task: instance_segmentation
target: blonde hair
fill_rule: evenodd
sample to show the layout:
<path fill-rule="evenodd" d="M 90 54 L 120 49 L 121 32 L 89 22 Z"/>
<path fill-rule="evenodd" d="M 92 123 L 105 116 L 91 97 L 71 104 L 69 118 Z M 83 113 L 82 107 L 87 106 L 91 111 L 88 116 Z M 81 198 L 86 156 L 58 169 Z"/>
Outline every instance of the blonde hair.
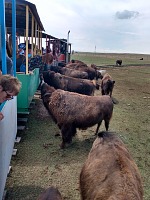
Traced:
<path fill-rule="evenodd" d="M 10 75 L 1 75 L 0 78 L 0 84 L 5 92 L 6 91 L 12 92 L 16 95 L 18 95 L 19 92 L 21 88 L 21 82 L 18 80 L 19 79 Z"/>

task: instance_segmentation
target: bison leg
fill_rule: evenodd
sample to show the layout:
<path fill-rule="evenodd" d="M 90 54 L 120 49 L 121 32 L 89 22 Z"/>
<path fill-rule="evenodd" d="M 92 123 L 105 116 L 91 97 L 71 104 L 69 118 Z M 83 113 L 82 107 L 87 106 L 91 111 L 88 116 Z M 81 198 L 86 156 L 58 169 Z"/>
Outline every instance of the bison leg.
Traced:
<path fill-rule="evenodd" d="M 72 142 L 72 138 L 75 134 L 76 132 L 76 128 L 72 126 L 74 125 L 70 124 L 64 124 L 61 129 L 62 137 L 62 142 L 60 146 L 61 148 L 65 148 L 65 144 L 68 143 L 68 144 Z"/>
<path fill-rule="evenodd" d="M 104 122 L 105 120 L 105 126 L 107 132 L 109 128 L 109 120 L 108 119 L 106 120 L 105 118 Z"/>
<path fill-rule="evenodd" d="M 100 124 L 101 126 L 102 121 L 100 121 L 97 126 L 96 132 L 95 135 L 97 135 L 99 130 Z"/>
<path fill-rule="evenodd" d="M 110 98 L 112 95 L 112 89 L 110 92 Z"/>
<path fill-rule="evenodd" d="M 105 93 L 103 89 L 101 91 L 102 96 L 103 95 L 105 95 Z"/>

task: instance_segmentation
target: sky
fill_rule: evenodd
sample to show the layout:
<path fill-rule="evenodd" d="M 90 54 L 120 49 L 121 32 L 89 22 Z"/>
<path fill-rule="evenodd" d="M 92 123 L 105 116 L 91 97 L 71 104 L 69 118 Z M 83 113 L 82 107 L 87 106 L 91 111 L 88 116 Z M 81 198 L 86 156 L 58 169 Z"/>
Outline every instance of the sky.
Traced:
<path fill-rule="evenodd" d="M 111 53 L 137 53 L 150 54 L 150 0 L 52 0 L 27 0 L 36 5 L 37 10 L 46 33 L 53 36 L 61 39 L 65 38 L 66 39 L 68 38 L 74 51 L 90 52 Z M 68 30 L 70 32 L 68 35 Z"/>

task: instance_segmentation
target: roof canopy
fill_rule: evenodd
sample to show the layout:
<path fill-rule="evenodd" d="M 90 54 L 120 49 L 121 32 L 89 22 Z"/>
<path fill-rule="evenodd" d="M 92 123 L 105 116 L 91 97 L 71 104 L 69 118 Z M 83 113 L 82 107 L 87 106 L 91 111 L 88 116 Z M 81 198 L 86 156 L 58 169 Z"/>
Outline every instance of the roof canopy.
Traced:
<path fill-rule="evenodd" d="M 30 11 L 31 11 L 29 15 L 29 36 L 31 36 L 32 17 L 33 14 L 35 20 L 41 31 L 45 31 L 42 23 L 39 16 L 35 5 L 27 1 L 23 0 L 16 0 L 16 32 L 17 32 L 19 36 L 24 36 L 24 32 L 26 28 L 26 6 L 28 6 Z M 12 20 L 12 0 L 5 0 L 5 13 L 6 18 L 5 19 L 6 21 L 7 33 L 11 34 Z"/>
<path fill-rule="evenodd" d="M 46 38 L 52 40 L 58 40 L 63 43 L 67 43 L 67 39 L 60 39 L 50 35 L 46 33 L 42 33 L 42 38 Z"/>

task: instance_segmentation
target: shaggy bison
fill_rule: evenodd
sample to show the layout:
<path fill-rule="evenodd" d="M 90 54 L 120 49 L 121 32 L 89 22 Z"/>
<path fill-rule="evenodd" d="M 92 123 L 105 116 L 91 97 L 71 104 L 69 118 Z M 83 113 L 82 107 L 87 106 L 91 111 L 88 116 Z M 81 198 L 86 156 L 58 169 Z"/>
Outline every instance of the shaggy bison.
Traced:
<path fill-rule="evenodd" d="M 116 60 L 116 65 L 120 65 L 121 67 L 122 63 L 122 60 Z"/>
<path fill-rule="evenodd" d="M 122 141 L 114 133 L 105 132 L 99 133 L 97 138 L 94 142 L 92 148 L 84 165 L 81 171 L 80 177 L 80 181 L 81 199 L 84 200 L 143 200 L 143 189 L 140 174 L 136 165 L 129 152 Z"/>
<path fill-rule="evenodd" d="M 75 78 L 67 76 L 57 73 L 56 73 L 52 71 L 47 71 L 49 72 L 43 72 L 43 76 L 44 82 L 53 87 L 56 89 L 60 89 L 72 92 L 76 92 L 82 94 L 90 95 L 94 95 L 94 93 L 95 89 L 99 89 L 97 84 L 92 81 L 84 79 Z"/>
<path fill-rule="evenodd" d="M 43 83 L 41 87 L 41 96 L 44 105 L 61 131 L 62 137 L 62 141 L 61 148 L 64 148 L 66 143 L 71 143 L 72 141 L 72 137 L 75 136 L 77 127 L 78 128 L 83 129 L 93 126 L 97 124 L 96 135 L 103 120 L 105 121 L 105 127 L 107 131 L 109 127 L 109 123 L 112 116 L 113 110 L 113 103 L 111 99 L 108 95 L 100 96 L 91 96 L 83 95 L 58 89 L 56 90 L 45 83 Z"/>
<path fill-rule="evenodd" d="M 95 65 L 92 64 L 91 66 L 87 66 L 86 64 L 81 62 L 82 63 L 78 62 L 80 63 L 71 63 L 66 65 L 67 68 L 78 70 L 83 72 L 83 71 L 88 73 L 88 79 L 92 80 L 94 79 L 98 80 L 98 78 L 102 78 L 102 77 L 98 70 L 95 69 Z"/>
<path fill-rule="evenodd" d="M 112 96 L 112 92 L 114 87 L 115 81 L 111 79 L 113 78 L 107 73 L 103 76 L 101 83 L 101 91 L 102 95 L 110 95 L 110 98 Z"/>
<path fill-rule="evenodd" d="M 84 72 L 77 70 L 72 69 L 65 67 L 55 66 L 51 66 L 50 70 L 55 72 L 56 73 L 60 73 L 60 74 L 76 78 L 88 79 L 88 73 L 83 71 Z"/>
<path fill-rule="evenodd" d="M 43 192 L 38 198 L 37 200 L 63 200 L 63 199 L 60 193 L 57 188 L 56 188 L 52 186 L 53 187 L 50 187 Z"/>

